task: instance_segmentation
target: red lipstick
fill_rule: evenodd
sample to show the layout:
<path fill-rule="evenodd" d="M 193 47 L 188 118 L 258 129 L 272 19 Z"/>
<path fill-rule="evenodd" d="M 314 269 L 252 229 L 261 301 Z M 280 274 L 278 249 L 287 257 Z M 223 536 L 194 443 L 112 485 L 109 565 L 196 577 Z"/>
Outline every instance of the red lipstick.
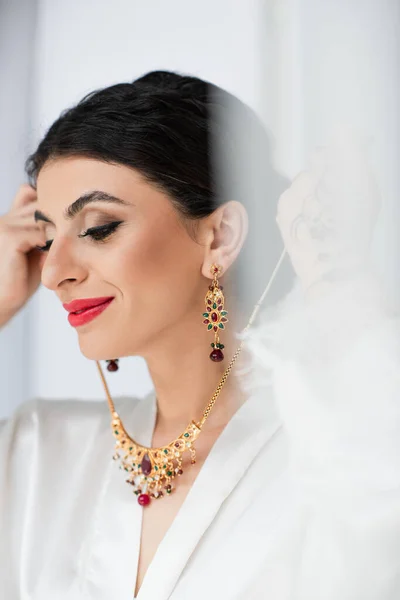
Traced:
<path fill-rule="evenodd" d="M 63 304 L 63 306 L 69 313 L 68 320 L 71 325 L 75 327 L 86 324 L 100 314 L 110 305 L 114 298 L 115 297 L 99 297 L 97 298 L 89 298 L 74 300 L 69 303 Z"/>

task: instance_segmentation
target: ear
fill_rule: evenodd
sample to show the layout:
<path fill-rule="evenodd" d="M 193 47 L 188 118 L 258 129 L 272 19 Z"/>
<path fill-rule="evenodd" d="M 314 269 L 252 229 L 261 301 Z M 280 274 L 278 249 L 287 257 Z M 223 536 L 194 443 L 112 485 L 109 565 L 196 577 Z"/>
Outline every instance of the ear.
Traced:
<path fill-rule="evenodd" d="M 217 264 L 222 266 L 222 277 L 234 262 L 238 256 L 242 248 L 248 233 L 248 215 L 246 209 L 240 202 L 232 200 L 225 203 L 219 207 L 205 220 L 203 236 L 205 253 L 202 268 L 202 272 L 203 276 L 212 279 L 210 268 L 213 263 Z"/>

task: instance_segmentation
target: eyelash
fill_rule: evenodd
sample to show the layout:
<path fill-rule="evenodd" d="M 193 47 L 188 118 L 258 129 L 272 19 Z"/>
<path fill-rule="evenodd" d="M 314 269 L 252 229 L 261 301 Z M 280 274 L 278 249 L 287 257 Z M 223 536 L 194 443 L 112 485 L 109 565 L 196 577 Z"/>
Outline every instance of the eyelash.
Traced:
<path fill-rule="evenodd" d="M 90 228 L 77 236 L 83 238 L 88 236 L 95 241 L 103 241 L 111 235 L 118 227 L 123 221 L 117 221 L 104 225 Z M 48 240 L 44 246 L 36 246 L 37 249 L 43 252 L 47 252 L 50 248 L 53 240 Z"/>

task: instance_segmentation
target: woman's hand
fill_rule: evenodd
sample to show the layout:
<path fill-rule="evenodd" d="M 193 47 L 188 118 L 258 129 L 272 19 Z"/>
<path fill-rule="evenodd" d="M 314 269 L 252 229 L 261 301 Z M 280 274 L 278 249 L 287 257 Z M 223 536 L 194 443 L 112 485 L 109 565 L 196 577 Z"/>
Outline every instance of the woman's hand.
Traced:
<path fill-rule="evenodd" d="M 329 146 L 314 153 L 309 170 L 300 173 L 294 180 L 290 188 L 281 195 L 278 203 L 277 222 L 293 266 L 305 290 L 316 284 L 349 277 L 365 269 L 368 262 L 371 237 L 378 213 L 380 202 L 377 186 L 369 168 L 364 143 L 356 133 L 348 130 L 339 130 Z"/>
<path fill-rule="evenodd" d="M 35 247 L 45 245 L 45 234 L 34 221 L 34 212 L 37 207 L 36 192 L 29 184 L 22 184 L 19 189 L 8 213 L 0 217 L 0 326 L 4 325 L 21 308 L 37 289 L 40 283 L 42 255 Z"/>

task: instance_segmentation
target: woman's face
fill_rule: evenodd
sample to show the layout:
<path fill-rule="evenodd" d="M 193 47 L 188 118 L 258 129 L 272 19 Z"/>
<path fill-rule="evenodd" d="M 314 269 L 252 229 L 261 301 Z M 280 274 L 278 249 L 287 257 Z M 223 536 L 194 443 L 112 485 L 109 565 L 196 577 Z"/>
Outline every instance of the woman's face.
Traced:
<path fill-rule="evenodd" d="M 81 299 L 112 298 L 111 302 L 91 320 L 75 326 L 78 334 L 81 351 L 88 358 L 101 360 L 137 354 L 145 356 L 147 348 L 161 336 L 195 317 L 200 329 L 204 327 L 200 318 L 209 280 L 204 275 L 205 247 L 192 239 L 167 195 L 145 181 L 138 172 L 121 165 L 113 165 L 92 159 L 72 157 L 48 161 L 39 173 L 37 184 L 39 214 L 35 216 L 46 231 L 46 239 L 52 241 L 43 257 L 42 284 L 55 292 L 62 304 Z"/>

